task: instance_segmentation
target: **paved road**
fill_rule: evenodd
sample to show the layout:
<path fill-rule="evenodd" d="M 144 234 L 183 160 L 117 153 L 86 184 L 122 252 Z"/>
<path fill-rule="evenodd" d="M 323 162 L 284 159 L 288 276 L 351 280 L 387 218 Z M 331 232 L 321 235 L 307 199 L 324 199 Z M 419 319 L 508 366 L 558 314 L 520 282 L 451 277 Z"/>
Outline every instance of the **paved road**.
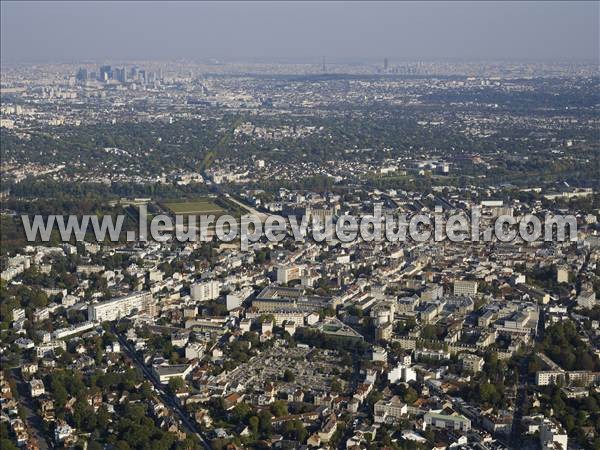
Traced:
<path fill-rule="evenodd" d="M 212 187 L 213 192 L 219 195 L 225 196 L 227 200 L 232 202 L 244 209 L 249 213 L 257 216 L 263 223 L 269 216 L 269 214 L 264 213 L 249 205 L 235 198 L 226 191 L 218 184 L 213 184 Z M 207 178 L 209 178 L 204 171 L 202 175 Z"/>
<path fill-rule="evenodd" d="M 511 448 L 518 448 L 518 444 L 520 440 L 521 430 L 521 422 L 523 415 L 523 409 L 525 404 L 528 400 L 528 365 L 529 357 L 524 359 L 519 369 L 519 385 L 517 389 L 517 394 L 515 402 L 515 409 L 513 417 L 512 427 L 510 437 Z"/>
<path fill-rule="evenodd" d="M 28 384 L 24 380 L 21 375 L 19 368 L 14 368 L 10 370 L 11 376 L 15 379 L 17 389 L 19 396 L 19 405 L 25 411 L 28 430 L 37 442 L 40 450 L 47 450 L 49 447 L 49 443 L 46 439 L 46 434 L 43 430 L 43 421 L 40 416 L 36 413 L 37 409 L 35 405 L 34 400 L 30 397 Z"/>
<path fill-rule="evenodd" d="M 529 380 L 528 367 L 531 356 L 522 359 L 522 362 L 519 368 L 519 385 L 517 389 L 517 395 L 515 403 L 515 410 L 513 416 L 513 420 L 510 438 L 511 448 L 519 448 L 520 435 L 522 431 L 521 426 L 521 422 L 523 415 L 523 409 L 525 404 L 528 400 L 528 386 Z M 537 328 L 534 340 L 540 341 L 544 338 L 545 322 L 545 310 L 543 306 L 541 306 L 538 322 L 538 330 Z"/>
<path fill-rule="evenodd" d="M 162 400 L 168 408 L 178 416 L 187 432 L 194 435 L 198 438 L 205 449 L 210 450 L 210 446 L 196 422 L 192 420 L 188 414 L 181 406 L 178 399 L 174 396 L 168 394 L 164 391 L 164 387 L 149 368 L 142 362 L 127 340 L 113 327 L 113 332 L 117 337 L 122 347 L 129 356 L 143 373 L 148 380 L 153 384 Z"/>
<path fill-rule="evenodd" d="M 238 200 L 231 196 L 227 196 L 227 200 L 232 202 L 244 209 L 246 209 L 249 213 L 258 217 L 261 222 L 263 222 L 268 218 L 268 214 L 263 213 L 252 207 Z"/>

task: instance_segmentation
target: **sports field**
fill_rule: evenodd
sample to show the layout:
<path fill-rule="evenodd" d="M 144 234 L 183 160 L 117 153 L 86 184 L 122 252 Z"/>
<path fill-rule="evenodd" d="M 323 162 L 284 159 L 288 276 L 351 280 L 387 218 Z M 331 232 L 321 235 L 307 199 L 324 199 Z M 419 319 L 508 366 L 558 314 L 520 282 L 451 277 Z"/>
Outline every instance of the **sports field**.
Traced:
<path fill-rule="evenodd" d="M 174 214 L 192 214 L 199 215 L 201 214 L 208 215 L 212 214 L 217 215 L 223 214 L 225 210 L 216 204 L 210 199 L 197 199 L 199 200 L 194 200 L 179 202 L 169 202 L 163 203 L 164 207 Z"/>

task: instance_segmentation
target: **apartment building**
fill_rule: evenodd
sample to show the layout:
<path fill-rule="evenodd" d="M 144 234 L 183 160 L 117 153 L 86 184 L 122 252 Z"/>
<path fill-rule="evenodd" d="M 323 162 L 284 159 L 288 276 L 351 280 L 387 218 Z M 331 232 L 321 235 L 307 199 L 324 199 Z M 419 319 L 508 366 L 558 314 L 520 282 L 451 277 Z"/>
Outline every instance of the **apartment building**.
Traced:
<path fill-rule="evenodd" d="M 277 268 L 277 283 L 286 284 L 291 281 L 300 279 L 302 275 L 302 271 L 300 267 L 293 265 L 289 266 L 285 265 L 282 265 Z"/>
<path fill-rule="evenodd" d="M 204 302 L 214 300 L 218 298 L 220 290 L 220 285 L 218 281 L 213 280 L 197 283 L 191 284 L 191 296 L 194 301 Z"/>
<path fill-rule="evenodd" d="M 585 289 L 587 290 L 582 290 L 576 300 L 578 305 L 583 308 L 592 309 L 597 304 L 596 300 L 596 296 L 595 292 L 591 289 Z"/>
<path fill-rule="evenodd" d="M 565 372 L 561 370 L 557 371 L 553 370 L 551 371 L 540 371 L 536 372 L 536 385 L 541 386 L 546 386 L 552 384 L 556 384 L 560 380 L 561 383 L 564 383 L 566 381 L 566 377 Z"/>
<path fill-rule="evenodd" d="M 460 359 L 462 363 L 462 369 L 474 373 L 480 372 L 484 365 L 484 359 L 478 355 L 466 354 L 461 355 Z"/>
<path fill-rule="evenodd" d="M 407 404 L 403 403 L 398 396 L 395 396 L 388 400 L 381 399 L 374 404 L 374 418 L 376 423 L 392 423 L 400 420 L 408 414 L 408 408 Z"/>
<path fill-rule="evenodd" d="M 111 321 L 119 319 L 128 315 L 136 311 L 141 312 L 147 311 L 153 302 L 153 298 L 151 292 L 141 292 L 89 305 L 88 308 L 88 320 L 101 322 L 104 321 Z"/>
<path fill-rule="evenodd" d="M 478 283 L 476 281 L 458 280 L 454 282 L 453 288 L 453 292 L 455 296 L 471 296 L 476 295 L 478 287 Z"/>

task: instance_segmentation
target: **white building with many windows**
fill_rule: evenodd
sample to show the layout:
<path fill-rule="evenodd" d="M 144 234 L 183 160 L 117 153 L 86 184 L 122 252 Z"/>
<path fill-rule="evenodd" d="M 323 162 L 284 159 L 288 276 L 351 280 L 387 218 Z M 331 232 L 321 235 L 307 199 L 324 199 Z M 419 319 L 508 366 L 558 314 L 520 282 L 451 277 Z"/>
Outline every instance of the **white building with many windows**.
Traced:
<path fill-rule="evenodd" d="M 478 285 L 477 281 L 458 280 L 454 282 L 453 290 L 454 296 L 472 296 L 477 293 Z"/>
<path fill-rule="evenodd" d="M 213 280 L 197 283 L 191 284 L 191 296 L 194 301 L 204 302 L 214 300 L 218 298 L 220 289 L 220 285 L 218 281 Z"/>
<path fill-rule="evenodd" d="M 376 423 L 393 423 L 399 421 L 408 414 L 408 405 L 402 402 L 398 396 L 395 396 L 388 400 L 381 399 L 374 404 L 374 419 Z"/>
<path fill-rule="evenodd" d="M 128 315 L 136 311 L 141 312 L 148 310 L 153 300 L 151 292 L 141 292 L 125 296 L 94 304 L 88 305 L 88 320 L 101 322 L 104 321 L 111 321 L 119 319 Z"/>
<path fill-rule="evenodd" d="M 583 308 L 592 309 L 597 304 L 595 292 L 591 289 L 582 290 L 576 300 L 578 305 Z"/>
<path fill-rule="evenodd" d="M 290 281 L 300 279 L 302 274 L 302 270 L 301 267 L 293 265 L 290 266 L 286 265 L 282 265 L 277 268 L 277 282 L 281 284 L 286 284 Z"/>

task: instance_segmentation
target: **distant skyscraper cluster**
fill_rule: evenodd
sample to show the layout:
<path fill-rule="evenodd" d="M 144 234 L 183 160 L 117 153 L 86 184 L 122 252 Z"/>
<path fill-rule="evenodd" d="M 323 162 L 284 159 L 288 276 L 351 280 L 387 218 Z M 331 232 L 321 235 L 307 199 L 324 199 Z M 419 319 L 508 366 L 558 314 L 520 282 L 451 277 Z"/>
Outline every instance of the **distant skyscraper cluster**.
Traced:
<path fill-rule="evenodd" d="M 401 64 L 390 65 L 389 60 L 386 56 L 383 60 L 383 65 L 376 68 L 378 73 L 388 74 L 409 75 L 419 75 L 424 73 L 423 66 L 421 62 L 408 62 Z"/>
<path fill-rule="evenodd" d="M 106 83 L 112 81 L 123 83 L 138 83 L 142 84 L 153 83 L 163 80 L 162 69 L 159 69 L 158 72 L 150 71 L 133 66 L 128 70 L 124 67 L 117 67 L 113 68 L 109 65 L 104 65 L 99 67 L 97 72 L 93 71 L 89 72 L 86 68 L 80 68 L 76 75 L 76 81 L 83 83 L 90 81 L 98 81 Z"/>

